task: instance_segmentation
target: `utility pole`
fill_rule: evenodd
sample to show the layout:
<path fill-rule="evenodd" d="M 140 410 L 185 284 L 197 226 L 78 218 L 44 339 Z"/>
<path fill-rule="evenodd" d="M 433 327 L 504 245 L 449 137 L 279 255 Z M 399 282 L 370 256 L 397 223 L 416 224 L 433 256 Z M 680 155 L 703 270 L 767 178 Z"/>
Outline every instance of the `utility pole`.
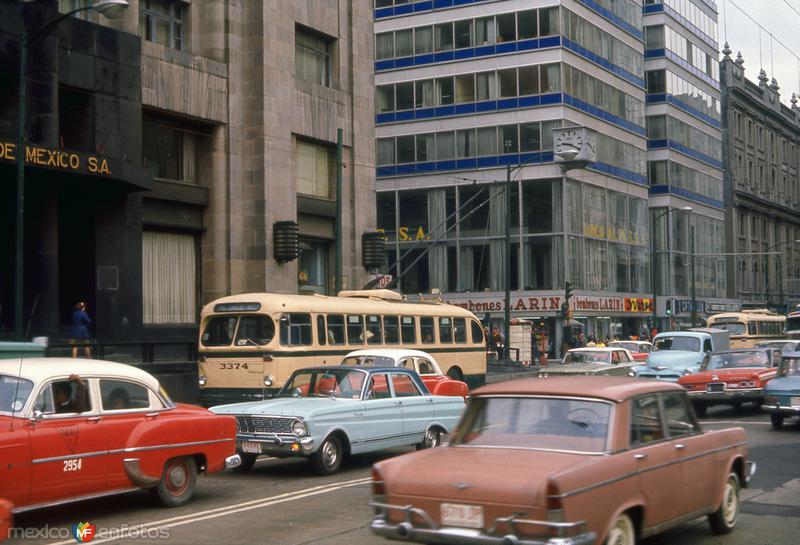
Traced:
<path fill-rule="evenodd" d="M 335 290 L 337 295 L 342 289 L 342 215 L 343 155 L 343 131 L 340 127 L 337 132 L 336 171 L 336 199 L 335 240 Z"/>
<path fill-rule="evenodd" d="M 692 327 L 696 327 L 697 321 L 697 306 L 696 293 L 695 270 L 695 263 L 696 259 L 695 254 L 695 228 L 694 224 L 690 224 L 690 241 L 691 263 L 691 319 Z"/>
<path fill-rule="evenodd" d="M 507 175 L 505 191 L 506 193 L 506 203 L 505 210 L 506 214 L 505 237 L 505 292 L 504 307 L 505 311 L 504 318 L 504 333 L 505 355 L 506 360 L 510 359 L 510 303 L 511 265 L 511 205 L 512 201 L 511 196 L 511 191 L 512 187 L 511 182 L 512 167 L 507 164 Z"/>

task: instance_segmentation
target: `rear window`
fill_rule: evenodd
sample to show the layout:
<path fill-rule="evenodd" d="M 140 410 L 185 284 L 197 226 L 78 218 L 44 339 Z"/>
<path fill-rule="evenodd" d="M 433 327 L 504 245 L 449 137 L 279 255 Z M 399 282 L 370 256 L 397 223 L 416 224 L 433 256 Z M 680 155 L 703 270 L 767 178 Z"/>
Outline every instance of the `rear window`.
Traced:
<path fill-rule="evenodd" d="M 653 349 L 654 351 L 669 350 L 681 351 L 700 352 L 700 339 L 695 337 L 673 336 L 664 336 L 655 339 Z"/>

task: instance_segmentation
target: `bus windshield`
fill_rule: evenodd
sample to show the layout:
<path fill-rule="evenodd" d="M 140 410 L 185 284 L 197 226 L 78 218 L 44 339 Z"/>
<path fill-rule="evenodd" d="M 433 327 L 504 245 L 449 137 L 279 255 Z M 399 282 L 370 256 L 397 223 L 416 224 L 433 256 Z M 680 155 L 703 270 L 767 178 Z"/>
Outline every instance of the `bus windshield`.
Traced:
<path fill-rule="evenodd" d="M 201 338 L 202 344 L 207 347 L 228 346 L 233 343 L 237 346 L 260 346 L 268 344 L 273 340 L 275 333 L 274 321 L 269 316 L 261 315 L 225 315 L 212 317 L 207 323 Z"/>
<path fill-rule="evenodd" d="M 731 335 L 747 335 L 747 325 L 743 323 L 737 322 L 716 322 L 712 325 L 715 328 L 729 331 Z"/>
<path fill-rule="evenodd" d="M 695 337 L 681 336 L 665 336 L 663 337 L 659 337 L 654 340 L 653 351 L 670 350 L 679 351 L 700 352 L 700 339 Z"/>

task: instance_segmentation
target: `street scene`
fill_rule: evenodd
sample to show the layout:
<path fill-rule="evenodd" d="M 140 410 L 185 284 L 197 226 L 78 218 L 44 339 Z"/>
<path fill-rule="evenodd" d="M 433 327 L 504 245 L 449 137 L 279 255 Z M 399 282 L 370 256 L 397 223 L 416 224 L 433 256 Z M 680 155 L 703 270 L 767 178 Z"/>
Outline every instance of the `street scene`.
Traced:
<path fill-rule="evenodd" d="M 371 544 L 397 542 L 448 545 L 795 545 L 800 524 L 800 110 L 800 0 L 262 0 L 7 0 L 0 3 L 0 338 L 0 543 L 148 543 Z"/>

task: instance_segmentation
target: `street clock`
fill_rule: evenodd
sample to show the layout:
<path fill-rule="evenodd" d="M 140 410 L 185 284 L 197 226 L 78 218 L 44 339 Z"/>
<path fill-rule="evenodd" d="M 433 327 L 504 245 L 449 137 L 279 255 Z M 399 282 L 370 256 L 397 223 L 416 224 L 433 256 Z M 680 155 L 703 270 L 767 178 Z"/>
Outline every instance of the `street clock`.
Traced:
<path fill-rule="evenodd" d="M 589 164 L 597 161 L 597 157 L 596 132 L 584 127 L 562 127 L 553 130 L 554 142 L 554 156 L 555 162 L 561 164 L 565 170 L 576 168 L 582 168 Z"/>

